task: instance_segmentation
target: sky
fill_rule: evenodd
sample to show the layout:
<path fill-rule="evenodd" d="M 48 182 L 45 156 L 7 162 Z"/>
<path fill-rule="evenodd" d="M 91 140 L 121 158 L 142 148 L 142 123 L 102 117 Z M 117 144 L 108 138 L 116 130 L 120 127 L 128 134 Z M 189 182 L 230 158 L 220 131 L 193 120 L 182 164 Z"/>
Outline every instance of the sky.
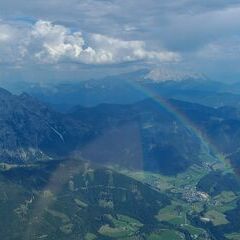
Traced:
<path fill-rule="evenodd" d="M 41 82 L 76 81 L 89 78 L 98 78 L 108 75 L 137 70 L 143 68 L 148 69 L 154 73 L 155 78 L 164 79 L 166 74 L 168 79 L 177 75 L 181 77 L 203 75 L 213 80 L 228 81 L 236 81 L 240 79 L 240 70 L 239 66 L 240 54 L 240 1 L 233 0 L 100 0 L 9 0 L 0 3 L 0 81 L 36 81 Z"/>

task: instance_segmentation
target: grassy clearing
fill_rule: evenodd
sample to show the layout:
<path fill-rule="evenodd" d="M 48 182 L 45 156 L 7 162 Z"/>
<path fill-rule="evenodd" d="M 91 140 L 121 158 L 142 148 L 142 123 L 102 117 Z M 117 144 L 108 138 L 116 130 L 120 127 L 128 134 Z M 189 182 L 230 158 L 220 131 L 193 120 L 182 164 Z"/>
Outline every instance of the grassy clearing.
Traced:
<path fill-rule="evenodd" d="M 214 198 L 214 200 L 221 202 L 223 204 L 229 203 L 235 200 L 238 197 L 231 191 L 223 191 L 223 192 Z"/>
<path fill-rule="evenodd" d="M 205 215 L 205 218 L 209 218 L 212 222 L 214 226 L 217 226 L 227 224 L 229 223 L 227 219 L 226 220 L 226 216 L 223 213 L 215 211 L 216 210 L 212 210 L 208 211 Z"/>
<path fill-rule="evenodd" d="M 143 227 L 143 224 L 139 221 L 137 220 L 124 215 L 117 215 L 118 219 L 115 219 L 114 217 L 113 222 L 116 225 L 123 224 L 124 227 L 126 224 L 134 227 L 139 228 Z"/>
<path fill-rule="evenodd" d="M 154 233 L 150 235 L 147 239 L 148 240 L 183 240 L 185 239 L 184 235 L 176 231 L 172 230 L 163 230 L 159 231 L 159 233 Z"/>
<path fill-rule="evenodd" d="M 208 171 L 202 167 L 197 165 L 193 165 L 185 172 L 177 175 L 177 176 L 175 179 L 175 186 L 179 188 L 183 187 L 187 185 L 189 185 L 196 186 L 196 185 L 200 180 L 203 177 L 208 173 Z"/>
<path fill-rule="evenodd" d="M 82 201 L 78 199 L 74 199 L 74 201 L 77 205 L 78 207 L 83 208 L 87 208 L 88 206 L 88 204 L 87 204 Z"/>
<path fill-rule="evenodd" d="M 135 180 L 146 183 L 156 188 L 162 190 L 160 191 L 165 191 L 173 188 L 174 187 L 173 182 L 174 184 L 174 178 L 172 177 L 164 176 L 159 174 L 155 174 L 150 172 L 140 171 L 133 171 L 123 170 L 125 171 L 120 171 L 124 174 L 135 179 Z"/>
<path fill-rule="evenodd" d="M 186 216 L 187 209 L 179 202 L 172 201 L 172 204 L 160 210 L 157 216 L 156 217 L 158 221 L 165 221 L 174 224 L 178 224 L 178 225 L 187 223 Z"/>
<path fill-rule="evenodd" d="M 196 185 L 201 178 L 205 176 L 208 172 L 203 166 L 199 166 L 195 164 L 185 171 L 185 172 L 172 177 L 170 176 L 166 176 L 159 174 L 155 174 L 148 172 L 143 171 L 139 171 L 135 172 L 136 171 L 122 170 L 120 171 L 121 173 L 133 178 L 137 180 L 148 184 L 160 190 L 161 191 L 165 191 L 173 189 L 178 190 L 178 188 L 180 193 L 183 186 L 189 185 L 196 186 Z"/>
<path fill-rule="evenodd" d="M 197 235 L 198 236 L 205 232 L 203 229 L 199 228 L 189 225 L 185 225 L 183 228 L 187 230 L 191 235 Z"/>
<path fill-rule="evenodd" d="M 239 240 L 240 238 L 240 233 L 232 233 L 230 234 L 226 234 L 225 237 L 230 240 Z"/>
<path fill-rule="evenodd" d="M 102 235 L 108 237 L 115 239 L 117 239 L 122 238 L 122 239 L 130 237 L 135 235 L 135 234 L 138 230 L 140 228 L 144 225 L 137 220 L 124 215 L 117 215 L 117 218 L 113 218 L 111 215 L 107 215 L 108 219 L 112 222 L 113 226 L 113 227 L 108 225 L 104 225 L 100 228 L 98 232 Z"/>
<path fill-rule="evenodd" d="M 215 207 L 213 209 L 224 214 L 226 212 L 234 209 L 237 208 L 237 201 L 233 201 L 233 202 L 222 205 L 218 205 Z"/>
<path fill-rule="evenodd" d="M 115 228 L 108 226 L 110 225 L 103 225 L 99 230 L 98 232 L 102 235 L 107 237 L 114 238 L 124 238 L 129 236 L 133 233 L 132 232 L 129 228 L 125 227 L 127 228 L 121 227 L 113 227 Z"/>
<path fill-rule="evenodd" d="M 97 239 L 97 236 L 96 235 L 91 233 L 87 233 L 84 238 L 84 240 L 93 240 Z"/>
<path fill-rule="evenodd" d="M 224 213 L 231 210 L 235 209 L 237 206 L 237 202 L 239 198 L 239 196 L 235 195 L 233 192 L 229 191 L 223 191 L 221 194 L 217 195 L 214 199 L 216 202 L 216 207 L 215 205 L 214 209 L 219 212 Z"/>

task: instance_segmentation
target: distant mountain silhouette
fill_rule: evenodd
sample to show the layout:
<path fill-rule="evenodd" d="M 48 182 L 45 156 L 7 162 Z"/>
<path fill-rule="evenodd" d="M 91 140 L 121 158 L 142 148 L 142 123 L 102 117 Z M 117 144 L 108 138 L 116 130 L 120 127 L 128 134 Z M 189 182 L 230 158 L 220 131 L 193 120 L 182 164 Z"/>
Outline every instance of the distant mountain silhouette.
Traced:
<path fill-rule="evenodd" d="M 213 107 L 230 106 L 239 106 L 240 100 L 240 84 L 227 84 L 207 79 L 187 78 L 180 81 L 171 80 L 165 81 L 156 81 L 146 78 L 148 74 L 148 70 L 141 70 L 139 71 L 113 76 L 106 77 L 102 79 L 94 79 L 76 82 L 69 82 L 43 87 L 37 84 L 26 90 L 27 92 L 41 100 L 52 105 L 57 110 L 65 111 L 76 105 L 89 106 L 95 106 L 102 103 L 117 104 L 129 104 L 149 98 L 148 91 L 153 95 L 158 95 L 163 97 L 176 99 L 200 104 Z"/>

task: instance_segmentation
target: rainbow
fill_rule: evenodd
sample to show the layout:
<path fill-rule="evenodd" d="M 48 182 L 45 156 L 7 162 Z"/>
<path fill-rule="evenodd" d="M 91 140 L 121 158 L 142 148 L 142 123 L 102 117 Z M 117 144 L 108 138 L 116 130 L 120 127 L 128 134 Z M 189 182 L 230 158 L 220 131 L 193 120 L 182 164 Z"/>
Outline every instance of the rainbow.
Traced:
<path fill-rule="evenodd" d="M 146 97 L 150 98 L 160 105 L 164 109 L 169 113 L 175 117 L 181 124 L 199 139 L 204 149 L 212 159 L 214 164 L 216 162 L 222 163 L 225 168 L 229 171 L 229 170 L 233 173 L 235 173 L 234 168 L 232 168 L 228 160 L 217 148 L 206 135 L 204 135 L 198 127 L 182 112 L 173 105 L 167 100 L 156 94 L 151 90 L 143 86 L 137 82 L 131 82 L 127 82 L 133 87 L 143 93 Z M 61 190 L 62 185 L 66 183 L 69 177 L 68 172 L 64 173 L 65 169 L 58 167 L 50 179 L 49 183 L 46 187 L 46 190 L 51 189 L 56 194 Z M 40 198 L 36 205 L 35 210 L 35 214 L 32 215 L 40 216 L 44 213 L 44 209 L 51 204 L 51 200 L 44 200 L 44 196 L 40 196 Z M 34 232 L 38 227 L 36 226 L 29 225 L 29 228 L 26 233 L 27 237 L 31 232 L 35 233 Z M 71 168 L 77 170 L 77 166 L 76 168 L 71 161 L 70 161 L 66 167 Z M 235 177 L 238 177 L 237 173 Z M 63 180 L 59 182 L 59 179 Z"/>
<path fill-rule="evenodd" d="M 181 111 L 173 105 L 171 104 L 169 100 L 165 99 L 158 94 L 155 93 L 150 89 L 137 82 L 129 81 L 128 83 L 133 87 L 144 94 L 147 97 L 153 100 L 157 103 L 169 113 L 175 117 L 182 125 L 192 133 L 200 140 L 201 144 L 204 149 L 212 159 L 223 164 L 224 168 L 234 172 L 229 160 L 219 150 L 206 135 L 207 134 L 203 134 L 199 128 Z"/>

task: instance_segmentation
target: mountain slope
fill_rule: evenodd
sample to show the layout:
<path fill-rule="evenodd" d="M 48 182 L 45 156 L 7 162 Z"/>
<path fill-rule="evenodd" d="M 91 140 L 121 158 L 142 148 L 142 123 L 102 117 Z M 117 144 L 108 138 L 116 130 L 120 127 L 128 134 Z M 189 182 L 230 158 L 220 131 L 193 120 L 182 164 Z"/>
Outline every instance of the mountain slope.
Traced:
<path fill-rule="evenodd" d="M 97 139 L 83 149 L 81 153 L 87 158 L 97 162 L 104 162 L 112 164 L 118 164 L 130 167 L 137 167 L 152 171 L 159 171 L 166 174 L 175 174 L 184 170 L 188 167 L 195 163 L 199 163 L 203 161 L 216 161 L 219 154 L 229 156 L 239 149 L 240 127 L 240 114 L 238 110 L 230 107 L 214 108 L 206 107 L 198 104 L 183 102 L 175 100 L 168 100 L 167 108 L 154 101 L 149 99 L 132 105 L 109 105 L 105 104 L 92 108 L 76 108 L 71 115 L 74 119 L 80 119 L 93 125 L 98 136 Z"/>
<path fill-rule="evenodd" d="M 102 164 L 118 165 L 134 169 L 141 169 L 163 173 L 169 175 L 174 175 L 185 170 L 193 164 L 216 159 L 216 151 L 208 146 L 209 140 L 218 149 L 218 153 L 230 156 L 239 151 L 240 123 L 240 115 L 237 109 L 228 107 L 216 108 L 205 107 L 201 105 L 173 100 L 166 100 L 168 107 L 162 105 L 150 99 L 128 105 L 117 105 L 105 104 L 90 108 L 77 107 L 72 113 L 66 114 L 57 113 L 24 93 L 18 97 L 4 90 L 0 90 L 0 157 L 2 162 L 23 164 L 40 160 L 48 160 L 56 157 L 73 155 L 77 157 L 82 157 L 90 161 Z M 189 120 L 185 122 L 180 115 L 184 115 Z M 202 133 L 200 137 L 197 131 Z"/>
<path fill-rule="evenodd" d="M 135 180 L 110 170 L 90 165 L 74 159 L 66 159 L 66 160 L 46 162 L 32 166 L 18 167 L 0 171 L 0 189 L 1 193 L 0 202 L 0 219 L 1 223 L 0 230 L 0 235 L 1 239 L 11 240 L 50 239 L 118 239 L 126 237 L 133 237 L 140 239 L 151 230 L 162 228 L 160 227 L 155 217 L 158 211 L 170 203 L 168 197 Z"/>
<path fill-rule="evenodd" d="M 19 96 L 14 95 L 2 89 L 0 91 L 0 157 L 2 161 L 9 162 L 13 161 L 21 163 L 28 161 L 33 161 L 41 159 L 48 159 L 56 154 L 63 154 L 68 152 L 76 147 L 76 142 L 81 142 L 88 130 L 86 126 L 79 122 L 66 118 L 61 114 L 55 112 L 26 94 L 19 95 Z"/>

